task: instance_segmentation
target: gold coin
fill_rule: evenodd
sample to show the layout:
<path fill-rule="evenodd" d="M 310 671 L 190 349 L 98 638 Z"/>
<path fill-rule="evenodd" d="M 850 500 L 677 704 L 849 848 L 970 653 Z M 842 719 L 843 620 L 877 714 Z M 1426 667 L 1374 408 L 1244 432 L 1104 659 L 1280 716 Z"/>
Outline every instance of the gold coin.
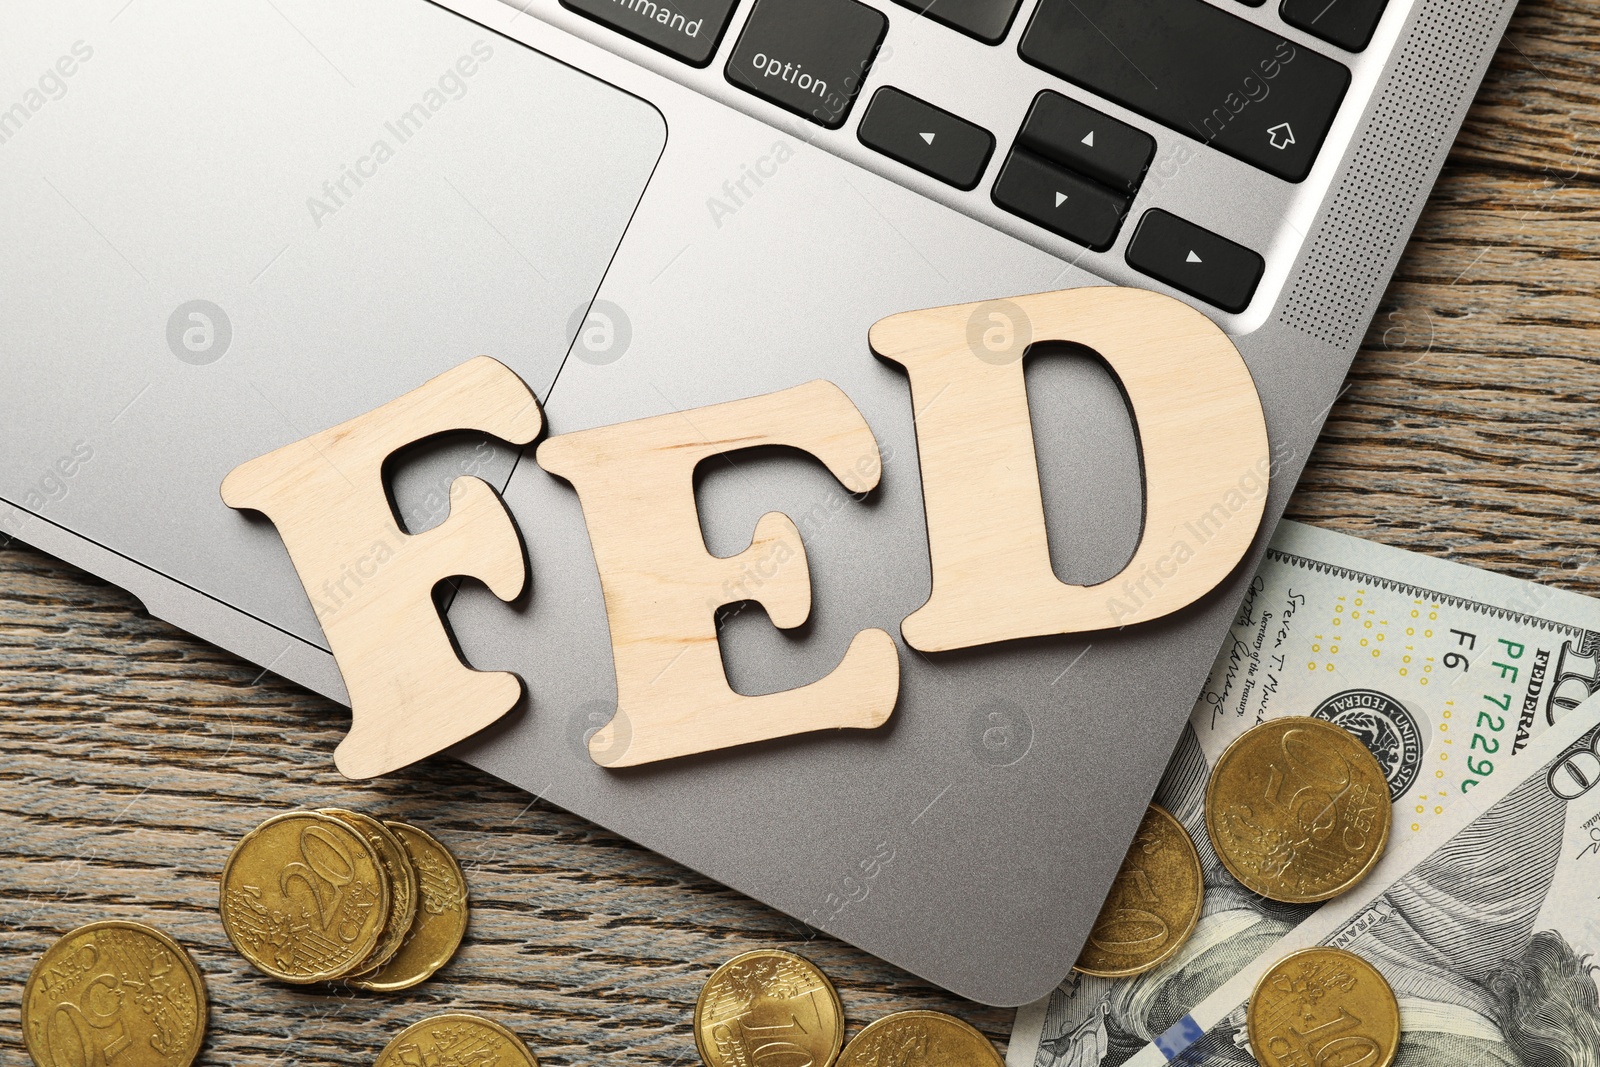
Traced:
<path fill-rule="evenodd" d="M 432 836 L 408 824 L 390 821 L 384 824 L 399 838 L 417 875 L 419 898 L 414 921 L 395 955 L 378 970 L 348 979 L 351 985 L 370 990 L 391 991 L 413 987 L 430 977 L 453 957 L 465 932 L 468 920 L 468 894 L 463 874 L 452 854 Z"/>
<path fill-rule="evenodd" d="M 1384 851 L 1390 828 L 1391 804 L 1384 772 L 1368 749 L 1345 729 L 1318 719 L 1296 716 L 1270 720 L 1247 731 L 1227 748 L 1212 771 L 1205 798 L 1205 822 L 1215 851 L 1226 869 L 1245 887 L 1270 899 L 1293 903 L 1322 902 L 1350 888 L 1370 871 Z"/>
<path fill-rule="evenodd" d="M 842 1004 L 827 977 L 807 959 L 782 950 L 757 950 L 733 957 L 715 970 L 699 993 L 694 1016 L 694 1033 L 698 1051 L 706 1067 L 742 1067 L 769 1060 L 809 1064 L 813 1067 L 831 1067 L 842 1049 L 844 1026 Z"/>
<path fill-rule="evenodd" d="M 515 1034 L 505 1027 L 486 1018 L 462 1013 L 451 1013 L 431 1017 L 410 1025 L 388 1043 L 376 1060 L 376 1067 L 501 1067 L 539 1067 L 535 1056 Z"/>
<path fill-rule="evenodd" d="M 37 1067 L 64 1067 L 75 1064 L 114 1063 L 120 1067 L 186 1067 L 197 1057 L 207 1023 L 207 998 L 202 976 L 187 951 L 166 935 L 140 923 L 101 920 L 65 934 L 47 950 L 31 972 L 23 994 L 21 1020 L 25 1044 Z"/>
<path fill-rule="evenodd" d="M 391 959 L 404 941 L 416 916 L 418 901 L 417 875 L 402 843 L 388 827 L 370 816 L 342 809 L 319 809 L 322 814 L 341 820 L 364 836 L 377 853 L 390 890 L 390 905 L 378 943 L 371 956 L 357 965 L 361 974 L 376 970 Z"/>
<path fill-rule="evenodd" d="M 389 908 L 389 888 L 376 850 L 345 822 L 318 813 L 302 811 L 272 817 L 244 837 L 228 859 L 221 879 L 220 906 L 222 925 L 234 947 L 254 966 L 269 975 L 291 983 L 309 983 L 336 978 L 369 957 L 378 943 Z"/>
<path fill-rule="evenodd" d="M 904 1011 L 878 1019 L 862 1030 L 844 1050 L 838 1067 L 1003 1067 L 1003 1061 L 987 1038 L 965 1022 L 944 1013 L 929 1011 Z"/>
<path fill-rule="evenodd" d="M 1088 975 L 1111 978 L 1133 976 L 1154 968 L 1173 956 L 1193 932 L 1201 912 L 1203 897 L 1203 875 L 1198 853 L 1183 825 L 1159 805 L 1151 805 L 1114 881 L 1074 969 Z"/>
<path fill-rule="evenodd" d="M 1384 977 L 1363 958 L 1338 948 L 1312 947 L 1290 954 L 1263 975 L 1252 994 L 1247 1010 L 1247 1034 L 1253 1050 L 1262 1067 L 1297 1067 L 1308 1064 L 1360 1064 L 1364 1067 L 1389 1067 L 1396 1055 L 1400 1038 L 1400 1016 L 1396 997 Z"/>

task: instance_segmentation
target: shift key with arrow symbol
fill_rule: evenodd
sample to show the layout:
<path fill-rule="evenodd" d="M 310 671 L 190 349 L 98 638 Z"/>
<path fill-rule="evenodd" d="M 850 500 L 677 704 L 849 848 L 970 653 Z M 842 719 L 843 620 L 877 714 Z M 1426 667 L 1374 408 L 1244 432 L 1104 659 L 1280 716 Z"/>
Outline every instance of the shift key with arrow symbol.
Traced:
<path fill-rule="evenodd" d="M 972 189 L 978 184 L 994 148 L 994 138 L 988 131 L 953 114 L 892 87 L 884 86 L 874 94 L 858 128 L 858 136 L 862 143 L 904 164 L 961 189 Z"/>

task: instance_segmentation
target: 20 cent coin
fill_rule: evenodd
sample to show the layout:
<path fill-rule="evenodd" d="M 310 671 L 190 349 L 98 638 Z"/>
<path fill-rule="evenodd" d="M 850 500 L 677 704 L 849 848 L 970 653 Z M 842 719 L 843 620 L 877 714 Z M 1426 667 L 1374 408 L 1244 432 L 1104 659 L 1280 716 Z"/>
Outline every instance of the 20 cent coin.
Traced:
<path fill-rule="evenodd" d="M 417 874 L 418 900 L 415 917 L 397 952 L 381 968 L 349 979 L 350 984 L 367 990 L 392 991 L 409 988 L 426 980 L 453 958 L 468 925 L 468 896 L 464 875 L 451 853 L 434 837 L 411 825 L 390 821 L 384 824 L 398 838 Z"/>
<path fill-rule="evenodd" d="M 315 812 L 290 812 L 267 820 L 241 840 L 224 867 L 220 891 L 220 911 L 223 928 L 236 949 L 254 966 L 270 976 L 292 983 L 310 983 L 339 977 L 369 958 L 378 944 L 389 909 L 389 886 L 377 852 L 365 837 L 340 820 Z"/>
<path fill-rule="evenodd" d="M 1350 888 L 1370 871 L 1384 851 L 1391 823 L 1391 805 L 1385 774 L 1373 755 L 1348 731 L 1319 719 L 1296 716 L 1270 720 L 1245 732 L 1225 750 L 1212 772 L 1205 798 L 1205 823 L 1214 848 L 1223 865 L 1245 887 L 1270 899 L 1293 903 L 1324 901 Z"/>

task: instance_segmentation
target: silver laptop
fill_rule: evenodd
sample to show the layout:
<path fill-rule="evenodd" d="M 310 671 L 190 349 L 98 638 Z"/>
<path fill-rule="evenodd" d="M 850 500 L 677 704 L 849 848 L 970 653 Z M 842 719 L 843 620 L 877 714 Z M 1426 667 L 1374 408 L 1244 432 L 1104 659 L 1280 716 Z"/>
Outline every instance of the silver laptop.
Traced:
<path fill-rule="evenodd" d="M 1094 284 L 1145 286 L 1191 302 L 1233 335 L 1260 387 L 1276 461 L 1263 542 L 1288 496 L 1512 9 L 1513 0 L 425 0 L 10 0 L 0 13 L 0 529 L 132 590 L 154 614 L 338 701 L 345 689 L 273 526 L 222 505 L 218 484 L 234 465 L 366 411 L 478 353 L 496 356 L 535 388 L 555 434 L 831 379 L 860 407 L 887 458 L 880 490 L 850 498 L 818 464 L 794 453 L 739 453 L 707 468 L 696 488 L 711 551 L 738 552 L 764 511 L 785 510 L 804 533 L 816 597 L 809 624 L 780 633 L 757 607 L 728 606 L 720 630 L 730 682 L 750 695 L 795 686 L 829 673 L 860 628 L 898 629 L 930 590 L 908 381 L 867 348 L 868 326 L 896 311 Z M 467 662 L 524 678 L 527 704 L 457 750 L 462 758 L 964 996 L 1012 1006 L 1044 995 L 1069 970 L 1175 742 L 1255 561 L 1190 610 L 1150 626 L 929 656 L 901 647 L 902 698 L 887 728 L 797 738 L 618 772 L 591 763 L 584 742 L 613 712 L 615 684 L 598 580 L 576 494 L 524 456 L 482 440 L 419 446 L 395 470 L 396 507 L 413 532 L 442 520 L 451 478 L 473 473 L 501 489 L 529 547 L 532 594 L 509 606 L 468 581 L 449 608 Z M 1116 574 L 1138 541 L 1142 510 L 1138 442 L 1114 379 L 1091 354 L 1039 350 L 1026 371 L 1055 568 L 1064 581 L 1089 584 Z"/>

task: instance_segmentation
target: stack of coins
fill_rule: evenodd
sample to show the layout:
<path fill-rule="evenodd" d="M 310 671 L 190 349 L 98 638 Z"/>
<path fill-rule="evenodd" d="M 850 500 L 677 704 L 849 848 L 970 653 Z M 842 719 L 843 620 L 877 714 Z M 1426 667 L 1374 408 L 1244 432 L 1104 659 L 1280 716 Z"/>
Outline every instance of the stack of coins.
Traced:
<path fill-rule="evenodd" d="M 875 1020 L 845 1045 L 843 1008 L 829 980 L 814 964 L 800 956 L 780 950 L 759 950 L 742 954 L 721 965 L 706 982 L 695 1005 L 694 1032 L 697 1048 L 706 1067 L 741 1067 L 760 1062 L 804 1063 L 816 1067 L 879 1067 L 886 1064 L 919 1064 L 928 1067 L 1002 1067 L 1002 1061 L 987 1038 L 971 1026 L 952 1016 L 932 1011 L 904 1011 Z"/>
<path fill-rule="evenodd" d="M 467 892 L 461 869 L 447 849 L 429 834 L 405 823 L 378 820 L 356 812 L 330 808 L 286 813 L 269 819 L 241 839 L 224 868 L 220 892 L 221 924 L 234 947 L 259 971 L 286 982 L 301 984 L 341 980 L 365 990 L 401 990 L 426 980 L 453 957 L 467 926 Z"/>

